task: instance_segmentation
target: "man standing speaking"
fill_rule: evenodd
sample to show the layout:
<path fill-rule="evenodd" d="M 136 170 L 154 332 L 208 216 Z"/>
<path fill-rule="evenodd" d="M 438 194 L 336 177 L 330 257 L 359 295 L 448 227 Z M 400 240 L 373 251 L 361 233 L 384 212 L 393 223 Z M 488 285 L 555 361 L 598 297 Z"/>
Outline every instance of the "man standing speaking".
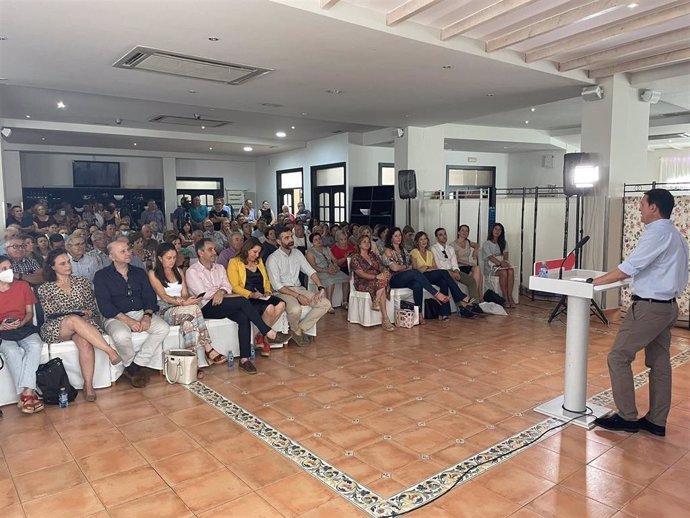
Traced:
<path fill-rule="evenodd" d="M 621 326 L 608 357 L 608 363 L 613 395 L 618 411 L 610 416 L 596 419 L 595 424 L 605 429 L 617 431 L 636 432 L 641 429 L 659 436 L 665 436 L 665 426 L 671 403 L 672 375 L 670 357 L 671 330 L 678 317 L 678 307 L 676 300 L 688 284 L 688 243 L 669 219 L 675 200 L 669 191 L 662 189 L 653 189 L 645 193 L 640 204 L 641 220 L 646 227 L 635 249 L 617 268 L 593 280 L 593 285 L 602 285 L 632 277 L 633 302 Z M 650 368 L 649 379 L 649 412 L 638 420 L 631 364 L 640 349 L 645 349 L 645 365 Z"/>

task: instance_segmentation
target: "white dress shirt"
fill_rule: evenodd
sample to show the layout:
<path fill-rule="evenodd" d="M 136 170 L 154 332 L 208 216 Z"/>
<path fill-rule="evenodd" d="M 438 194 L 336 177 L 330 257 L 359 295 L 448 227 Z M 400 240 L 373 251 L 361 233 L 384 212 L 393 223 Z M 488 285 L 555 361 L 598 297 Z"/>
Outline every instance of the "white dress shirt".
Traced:
<path fill-rule="evenodd" d="M 430 248 L 435 260 L 438 269 L 455 271 L 459 270 L 456 253 L 453 247 L 446 245 L 444 246 L 437 242 L 433 245 Z"/>
<path fill-rule="evenodd" d="M 290 254 L 285 253 L 282 248 L 279 248 L 269 256 L 266 263 L 266 267 L 272 287 L 275 291 L 279 291 L 283 287 L 296 287 L 301 286 L 299 279 L 300 271 L 310 277 L 316 272 L 308 262 L 302 252 L 295 248 L 291 249 Z"/>

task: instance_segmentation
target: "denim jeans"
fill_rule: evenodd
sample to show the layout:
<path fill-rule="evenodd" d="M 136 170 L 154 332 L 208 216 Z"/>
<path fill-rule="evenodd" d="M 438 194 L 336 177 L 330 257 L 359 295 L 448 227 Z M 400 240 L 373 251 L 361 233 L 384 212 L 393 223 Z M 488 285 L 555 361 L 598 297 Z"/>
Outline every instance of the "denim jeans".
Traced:
<path fill-rule="evenodd" d="M 423 304 L 423 289 L 434 295 L 438 292 L 425 277 L 422 273 L 415 269 L 411 269 L 404 271 L 395 273 L 390 280 L 390 288 L 407 288 L 413 291 L 414 304 L 421 309 Z"/>
<path fill-rule="evenodd" d="M 39 335 L 34 333 L 17 342 L 5 340 L 0 344 L 0 351 L 5 359 L 11 375 L 16 385 L 17 394 L 21 394 L 25 388 L 36 389 L 36 372 L 40 362 L 42 348 L 43 344 Z"/>

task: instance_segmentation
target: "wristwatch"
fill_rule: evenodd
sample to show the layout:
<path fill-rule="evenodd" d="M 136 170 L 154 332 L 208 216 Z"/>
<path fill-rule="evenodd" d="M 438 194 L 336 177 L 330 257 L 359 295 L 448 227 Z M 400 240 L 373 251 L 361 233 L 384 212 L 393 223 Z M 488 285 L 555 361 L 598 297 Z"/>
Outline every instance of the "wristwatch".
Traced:
<path fill-rule="evenodd" d="M 318 291 L 321 291 L 325 289 L 325 287 L 323 286 L 318 286 Z"/>
<path fill-rule="evenodd" d="M 147 316 L 151 317 L 153 316 L 153 312 L 149 310 L 144 312 L 144 316 Z"/>

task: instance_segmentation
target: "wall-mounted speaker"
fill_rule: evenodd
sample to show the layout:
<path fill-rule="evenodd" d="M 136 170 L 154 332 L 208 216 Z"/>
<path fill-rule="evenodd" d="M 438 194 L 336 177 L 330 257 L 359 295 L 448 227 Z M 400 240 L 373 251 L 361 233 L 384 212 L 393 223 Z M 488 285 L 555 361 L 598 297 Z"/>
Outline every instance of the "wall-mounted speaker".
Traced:
<path fill-rule="evenodd" d="M 402 199 L 414 199 L 417 195 L 416 177 L 415 170 L 398 170 L 398 187 L 401 200 Z"/>

